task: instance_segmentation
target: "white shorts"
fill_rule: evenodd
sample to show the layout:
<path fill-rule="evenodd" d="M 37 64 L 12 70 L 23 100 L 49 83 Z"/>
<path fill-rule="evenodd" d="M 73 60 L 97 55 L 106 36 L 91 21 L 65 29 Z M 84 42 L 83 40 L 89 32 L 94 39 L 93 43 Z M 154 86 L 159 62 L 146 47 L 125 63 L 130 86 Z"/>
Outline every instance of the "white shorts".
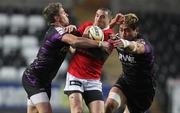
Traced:
<path fill-rule="evenodd" d="M 71 92 L 76 91 L 84 93 L 83 92 L 85 91 L 98 90 L 102 92 L 102 84 L 100 80 L 85 79 L 81 79 L 74 76 L 67 72 L 66 80 L 66 84 L 64 90 L 64 92 Z"/>

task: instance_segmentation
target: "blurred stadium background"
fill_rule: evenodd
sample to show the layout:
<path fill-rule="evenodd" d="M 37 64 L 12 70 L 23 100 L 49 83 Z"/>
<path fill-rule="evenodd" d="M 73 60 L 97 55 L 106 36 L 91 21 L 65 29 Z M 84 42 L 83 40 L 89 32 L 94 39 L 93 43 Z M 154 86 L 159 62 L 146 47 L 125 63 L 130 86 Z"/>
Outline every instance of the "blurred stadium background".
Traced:
<path fill-rule="evenodd" d="M 0 3 L 0 113 L 26 113 L 26 95 L 21 85 L 21 77 L 25 67 L 34 59 L 44 34 L 47 27 L 41 13 L 43 8 L 50 2 L 55 2 L 60 1 L 64 6 L 70 17 L 71 23 L 78 25 L 87 20 L 93 20 L 96 10 L 100 7 L 106 7 L 112 10 L 114 14 L 118 12 L 124 13 L 131 12 L 136 13 L 139 17 L 141 21 L 140 24 L 140 29 L 145 36 L 148 37 L 154 48 L 156 57 L 157 81 L 157 92 L 152 106 L 149 111 L 149 113 L 180 113 L 180 70 L 180 28 L 180 0 L 104 0 L 1 0 Z M 63 93 L 66 69 L 67 69 L 70 54 L 67 58 L 60 69 L 58 73 L 59 76 L 53 81 L 52 96 L 51 102 L 55 113 L 69 113 L 69 108 L 67 98 Z M 106 98 L 110 87 L 116 80 L 121 70 L 121 65 L 118 59 L 116 51 L 114 51 L 104 66 L 102 80 L 104 84 L 103 89 Z"/>

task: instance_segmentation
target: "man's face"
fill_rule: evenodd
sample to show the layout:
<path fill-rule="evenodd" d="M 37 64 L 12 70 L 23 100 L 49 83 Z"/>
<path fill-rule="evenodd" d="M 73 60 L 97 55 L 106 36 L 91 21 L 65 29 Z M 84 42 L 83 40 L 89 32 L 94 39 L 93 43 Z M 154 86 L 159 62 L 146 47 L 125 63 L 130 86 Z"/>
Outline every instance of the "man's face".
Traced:
<path fill-rule="evenodd" d="M 108 26 L 110 21 L 110 19 L 108 15 L 108 12 L 101 10 L 97 10 L 94 20 L 94 25 L 96 25 L 103 29 L 104 28 Z"/>
<path fill-rule="evenodd" d="M 60 16 L 59 21 L 60 22 L 62 26 L 66 26 L 70 24 L 69 23 L 68 15 L 64 10 L 63 8 L 60 8 L 59 13 L 59 18 Z"/>
<path fill-rule="evenodd" d="M 129 27 L 125 24 L 121 24 L 119 29 L 120 37 L 127 40 L 132 40 L 136 37 L 137 31 L 132 29 L 132 28 Z"/>

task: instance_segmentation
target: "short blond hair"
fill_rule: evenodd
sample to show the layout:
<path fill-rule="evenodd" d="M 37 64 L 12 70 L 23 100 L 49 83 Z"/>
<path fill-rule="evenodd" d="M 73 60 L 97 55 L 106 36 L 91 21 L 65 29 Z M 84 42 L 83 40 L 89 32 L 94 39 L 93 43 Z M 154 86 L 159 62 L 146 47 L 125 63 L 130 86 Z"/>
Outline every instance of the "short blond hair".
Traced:
<path fill-rule="evenodd" d="M 139 22 L 139 18 L 133 13 L 127 13 L 129 14 L 125 14 L 125 17 L 124 24 L 128 25 L 128 26 L 134 30 L 138 27 Z"/>
<path fill-rule="evenodd" d="M 53 23 L 54 23 L 55 19 L 54 21 L 54 16 L 59 15 L 59 9 L 62 8 L 62 4 L 59 2 L 55 3 L 51 3 L 46 7 L 45 7 L 43 11 L 43 15 L 48 24 Z"/>

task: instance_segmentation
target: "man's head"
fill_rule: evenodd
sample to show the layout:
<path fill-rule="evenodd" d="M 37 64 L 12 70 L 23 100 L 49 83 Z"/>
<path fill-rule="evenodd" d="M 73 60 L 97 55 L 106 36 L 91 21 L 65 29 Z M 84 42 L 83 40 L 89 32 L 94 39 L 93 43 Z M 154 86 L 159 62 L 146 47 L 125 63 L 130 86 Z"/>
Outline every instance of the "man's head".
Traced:
<path fill-rule="evenodd" d="M 111 18 L 112 13 L 111 12 L 109 9 L 103 8 L 101 8 L 97 10 L 96 13 L 94 20 L 94 25 L 96 25 L 103 29 L 104 28 L 105 28 L 109 25 Z"/>
<path fill-rule="evenodd" d="M 58 25 L 60 24 L 62 26 L 67 26 L 69 23 L 68 15 L 67 14 L 64 10 L 61 3 L 57 2 L 58 3 L 51 3 L 46 7 L 45 8 L 43 12 L 44 17 L 48 23 L 49 24 L 58 24 Z"/>
<path fill-rule="evenodd" d="M 121 24 L 119 30 L 121 37 L 128 40 L 132 40 L 136 37 L 138 32 L 137 33 L 138 27 L 138 22 L 139 24 L 138 20 L 139 21 L 138 17 L 134 14 L 132 13 L 130 13 L 123 16 L 125 17 L 124 20 L 123 24 Z"/>

